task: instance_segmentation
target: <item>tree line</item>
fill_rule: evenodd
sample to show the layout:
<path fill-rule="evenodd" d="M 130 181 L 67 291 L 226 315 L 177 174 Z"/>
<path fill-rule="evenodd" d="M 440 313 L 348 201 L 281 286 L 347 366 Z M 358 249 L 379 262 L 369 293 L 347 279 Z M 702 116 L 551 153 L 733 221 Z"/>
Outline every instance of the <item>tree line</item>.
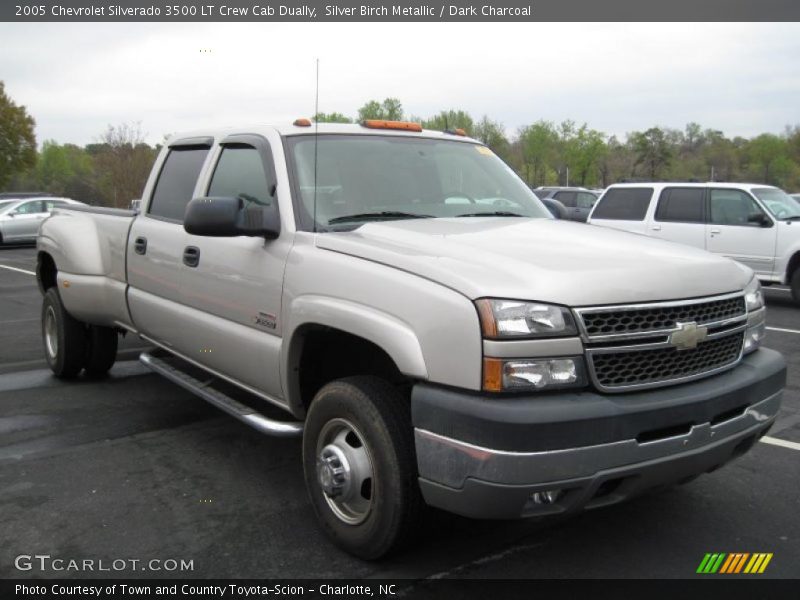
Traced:
<path fill-rule="evenodd" d="M 682 130 L 660 127 L 627 133 L 622 139 L 569 120 L 557 124 L 543 119 L 519 128 L 509 137 L 503 124 L 485 115 L 477 119 L 465 110 L 445 110 L 427 118 L 406 114 L 400 101 L 395 98 L 367 101 L 352 117 L 338 112 L 317 114 L 315 121 L 349 123 L 370 119 L 407 120 L 421 123 L 424 128 L 439 130 L 460 128 L 487 145 L 504 160 L 530 185 L 576 185 L 601 188 L 619 181 L 656 180 L 701 181 L 747 181 L 768 183 L 792 191 L 800 190 L 800 125 L 788 127 L 780 134 L 766 133 L 750 138 L 728 138 L 721 132 L 691 122 Z M 131 199 L 139 198 L 160 146 L 147 144 L 139 124 L 110 125 L 96 137 L 96 142 L 82 146 L 47 140 L 37 149 L 33 118 L 7 96 L 0 81 L 0 191 L 40 191 L 73 198 L 95 205 L 127 207 Z"/>

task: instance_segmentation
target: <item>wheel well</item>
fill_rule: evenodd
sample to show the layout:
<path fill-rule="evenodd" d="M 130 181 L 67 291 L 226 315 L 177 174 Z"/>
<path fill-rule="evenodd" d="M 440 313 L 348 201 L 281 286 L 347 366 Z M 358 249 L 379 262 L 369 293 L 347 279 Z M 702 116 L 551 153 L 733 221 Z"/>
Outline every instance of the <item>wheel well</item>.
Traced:
<path fill-rule="evenodd" d="M 44 252 L 39 252 L 37 259 L 36 278 L 41 293 L 44 294 L 49 288 L 57 286 L 57 269 L 54 261 L 50 255 Z"/>
<path fill-rule="evenodd" d="M 297 332 L 290 353 L 289 375 L 290 379 L 289 386 L 292 395 L 298 394 L 303 411 L 307 409 L 319 389 L 331 381 L 345 377 L 356 375 L 374 375 L 398 386 L 406 386 L 410 382 L 399 370 L 390 356 L 376 344 L 358 336 L 336 329 L 318 325 L 307 325 Z"/>
<path fill-rule="evenodd" d="M 800 268 L 800 252 L 796 252 L 791 258 L 788 264 L 786 275 L 786 280 L 789 285 L 793 275 L 796 270 Z"/>

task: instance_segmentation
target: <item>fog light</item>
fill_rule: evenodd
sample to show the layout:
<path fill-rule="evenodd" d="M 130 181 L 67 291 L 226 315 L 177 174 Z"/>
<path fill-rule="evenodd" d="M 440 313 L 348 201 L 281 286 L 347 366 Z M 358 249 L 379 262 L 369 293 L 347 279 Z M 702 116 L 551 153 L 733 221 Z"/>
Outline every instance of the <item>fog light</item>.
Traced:
<path fill-rule="evenodd" d="M 766 334 L 766 326 L 765 321 L 755 326 L 751 327 L 746 330 L 744 340 L 743 353 L 746 354 L 755 350 L 760 346 Z"/>
<path fill-rule="evenodd" d="M 561 495 L 561 490 L 547 490 L 549 491 L 535 492 L 531 494 L 530 501 L 535 505 L 547 505 L 554 504 Z"/>

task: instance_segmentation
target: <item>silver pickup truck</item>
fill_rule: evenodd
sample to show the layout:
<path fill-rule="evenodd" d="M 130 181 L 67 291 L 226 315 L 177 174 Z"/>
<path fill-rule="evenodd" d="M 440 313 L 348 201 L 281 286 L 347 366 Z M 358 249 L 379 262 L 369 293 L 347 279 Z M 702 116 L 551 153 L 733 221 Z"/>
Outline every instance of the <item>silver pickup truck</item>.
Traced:
<path fill-rule="evenodd" d="M 311 502 L 324 530 L 339 546 L 362 558 L 378 558 L 410 541 L 428 505 L 475 518 L 541 517 L 615 504 L 656 486 L 688 481 L 746 452 L 775 422 L 787 373 L 782 356 L 761 346 L 765 330 L 765 307 L 759 284 L 748 267 L 698 249 L 584 224 L 555 220 L 521 180 L 486 147 L 458 131 L 428 132 L 413 123 L 370 121 L 357 125 L 318 125 L 302 119 L 285 126 L 197 132 L 172 137 L 160 153 L 145 188 L 140 212 L 83 207 L 59 209 L 40 226 L 37 278 L 43 295 L 42 329 L 46 358 L 57 377 L 100 376 L 113 366 L 119 332 L 140 336 L 155 348 L 140 357 L 146 365 L 266 434 L 303 436 L 303 468 Z"/>

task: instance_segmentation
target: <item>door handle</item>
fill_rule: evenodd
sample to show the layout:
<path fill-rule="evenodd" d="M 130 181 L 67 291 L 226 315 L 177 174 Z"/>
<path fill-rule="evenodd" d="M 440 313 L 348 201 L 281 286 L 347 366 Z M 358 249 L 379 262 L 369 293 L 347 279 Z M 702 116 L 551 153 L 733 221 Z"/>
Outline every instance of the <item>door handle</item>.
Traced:
<path fill-rule="evenodd" d="M 660 231 L 661 230 L 661 226 L 659 225 L 654 225 L 656 226 L 652 226 L 652 230 L 656 231 Z"/>
<path fill-rule="evenodd" d="M 712 234 L 719 234 L 720 232 L 720 230 L 715 228 L 713 229 L 711 229 L 710 232 Z"/>
<path fill-rule="evenodd" d="M 146 253 L 147 246 L 147 242 L 146 238 L 142 237 L 136 237 L 134 244 L 134 250 L 136 254 L 143 255 Z"/>
<path fill-rule="evenodd" d="M 183 258 L 183 263 L 190 267 L 197 267 L 199 263 L 200 257 L 200 249 L 196 247 L 192 246 L 188 246 L 184 249 Z"/>

